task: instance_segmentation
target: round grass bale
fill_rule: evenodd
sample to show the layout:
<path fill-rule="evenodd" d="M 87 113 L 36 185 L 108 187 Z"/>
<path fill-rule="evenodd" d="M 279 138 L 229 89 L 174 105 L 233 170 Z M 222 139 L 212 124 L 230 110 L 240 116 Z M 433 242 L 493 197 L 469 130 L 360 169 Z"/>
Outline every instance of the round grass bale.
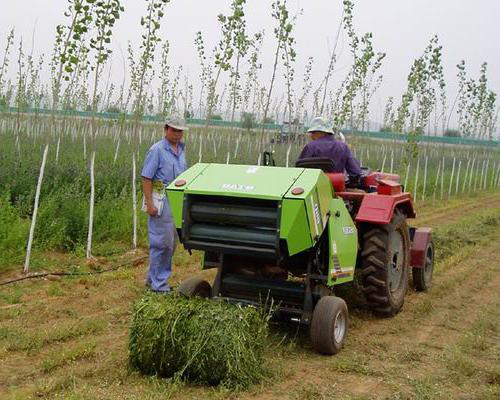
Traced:
<path fill-rule="evenodd" d="M 267 342 L 268 328 L 268 317 L 263 311 L 253 308 L 230 304 L 224 301 L 195 298 L 188 298 L 178 295 L 166 295 L 147 293 L 135 303 L 129 342 L 129 362 L 131 367 L 144 373 L 168 377 L 176 376 L 193 382 L 214 385 L 222 385 L 233 388 L 245 388 L 261 379 L 266 373 L 262 354 Z"/>

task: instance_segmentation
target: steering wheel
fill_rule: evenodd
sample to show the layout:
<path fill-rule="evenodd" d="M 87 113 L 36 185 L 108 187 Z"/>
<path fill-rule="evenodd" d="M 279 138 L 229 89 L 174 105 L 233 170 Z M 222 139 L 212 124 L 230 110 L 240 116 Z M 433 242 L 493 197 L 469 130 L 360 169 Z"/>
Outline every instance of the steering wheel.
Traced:
<path fill-rule="evenodd" d="M 364 181 L 367 176 L 371 174 L 372 170 L 368 167 L 361 167 L 361 175 L 359 176 L 351 176 L 347 174 L 346 175 L 346 187 L 356 189 L 365 189 Z"/>

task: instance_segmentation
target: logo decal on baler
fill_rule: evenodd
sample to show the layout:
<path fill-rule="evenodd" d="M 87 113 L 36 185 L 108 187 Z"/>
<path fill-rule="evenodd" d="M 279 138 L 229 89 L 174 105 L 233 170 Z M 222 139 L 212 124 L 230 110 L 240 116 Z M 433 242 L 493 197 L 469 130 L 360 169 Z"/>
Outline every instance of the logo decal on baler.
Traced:
<path fill-rule="evenodd" d="M 225 183 L 223 184 L 222 185 L 222 189 L 229 190 L 247 191 L 251 191 L 255 189 L 255 187 L 251 185 L 237 184 L 233 184 Z"/>
<path fill-rule="evenodd" d="M 343 234 L 345 235 L 349 235 L 354 234 L 355 230 L 354 231 L 354 227 L 346 226 L 342 228 Z"/>
<path fill-rule="evenodd" d="M 250 167 L 246 170 L 247 175 L 248 174 L 255 174 L 259 168 L 258 166 L 252 166 Z"/>
<path fill-rule="evenodd" d="M 313 210 L 314 224 L 316 235 L 317 236 L 319 235 L 319 231 L 318 226 L 320 223 L 320 216 L 318 203 L 315 203 L 313 199 L 313 196 L 311 196 L 310 199 L 312 210 Z"/>
<path fill-rule="evenodd" d="M 341 268 L 340 261 L 337 254 L 337 248 L 336 241 L 332 240 L 332 255 L 333 269 L 330 274 L 333 280 L 336 280 L 341 278 L 345 278 L 351 276 L 353 273 L 354 268 L 353 267 Z"/>

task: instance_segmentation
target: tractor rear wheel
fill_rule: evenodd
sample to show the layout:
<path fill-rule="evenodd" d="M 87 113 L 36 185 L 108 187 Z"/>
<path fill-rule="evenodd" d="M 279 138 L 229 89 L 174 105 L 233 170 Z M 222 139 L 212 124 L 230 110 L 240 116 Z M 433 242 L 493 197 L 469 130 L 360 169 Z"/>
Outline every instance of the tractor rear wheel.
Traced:
<path fill-rule="evenodd" d="M 408 288 L 408 280 L 410 257 L 410 240 L 409 231 L 404 214 L 397 209 L 389 225 L 380 225 L 372 226 L 363 234 L 363 243 L 361 255 L 361 285 L 369 306 L 375 313 L 387 317 L 392 316 L 399 312 L 403 305 Z"/>
<path fill-rule="evenodd" d="M 183 295 L 189 297 L 200 297 L 207 298 L 211 297 L 211 285 L 206 281 L 200 278 L 195 277 L 186 280 L 181 283 L 178 288 L 178 292 Z"/>
<path fill-rule="evenodd" d="M 321 354 L 330 355 L 338 353 L 343 346 L 347 335 L 348 327 L 348 311 L 346 303 L 343 299 L 333 296 L 324 296 L 319 300 L 314 309 L 310 329 L 310 333 L 312 345 L 315 351 Z"/>
<path fill-rule="evenodd" d="M 434 258 L 434 249 L 432 241 L 428 246 L 426 250 L 425 263 L 423 268 L 412 268 L 412 274 L 414 287 L 416 291 L 427 291 L 432 285 L 432 281 Z"/>

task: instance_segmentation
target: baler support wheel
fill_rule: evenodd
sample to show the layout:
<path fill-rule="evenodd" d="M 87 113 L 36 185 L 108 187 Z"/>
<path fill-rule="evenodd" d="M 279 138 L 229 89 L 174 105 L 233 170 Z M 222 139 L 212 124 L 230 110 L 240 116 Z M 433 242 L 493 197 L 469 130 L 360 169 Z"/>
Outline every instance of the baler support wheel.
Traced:
<path fill-rule="evenodd" d="M 332 296 L 324 296 L 318 302 L 314 309 L 310 329 L 310 333 L 312 345 L 315 351 L 321 354 L 330 355 L 338 353 L 343 346 L 347 335 L 348 327 L 348 311 L 347 306 L 344 300 L 338 297 Z"/>
<path fill-rule="evenodd" d="M 181 283 L 178 288 L 178 292 L 183 295 L 187 297 L 200 297 L 207 298 L 211 297 L 212 288 L 208 282 L 200 278 L 195 277 L 186 280 Z"/>

